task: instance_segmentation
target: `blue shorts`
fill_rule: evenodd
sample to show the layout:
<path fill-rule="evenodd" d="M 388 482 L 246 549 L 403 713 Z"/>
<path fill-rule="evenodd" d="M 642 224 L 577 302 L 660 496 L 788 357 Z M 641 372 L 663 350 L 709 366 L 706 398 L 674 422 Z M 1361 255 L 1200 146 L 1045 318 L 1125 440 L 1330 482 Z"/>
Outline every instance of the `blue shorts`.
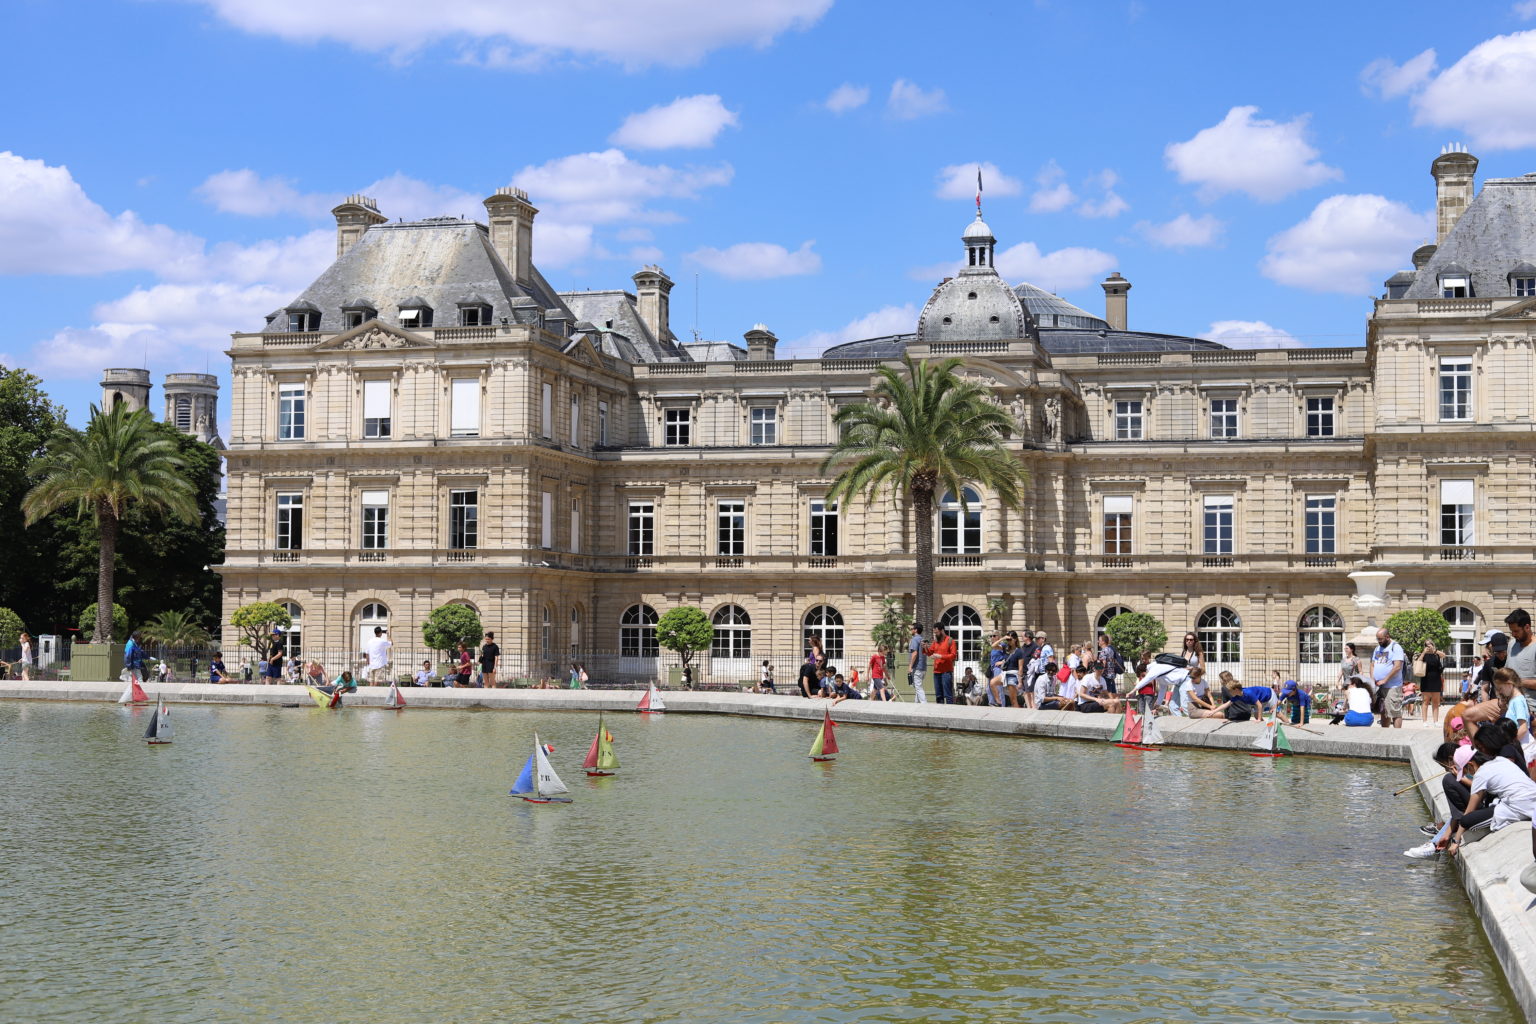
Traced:
<path fill-rule="evenodd" d="M 1373 715 L 1367 712 L 1360 712 L 1350 711 L 1345 714 L 1344 721 L 1344 725 L 1349 726 L 1370 726 L 1374 724 L 1375 720 Z"/>

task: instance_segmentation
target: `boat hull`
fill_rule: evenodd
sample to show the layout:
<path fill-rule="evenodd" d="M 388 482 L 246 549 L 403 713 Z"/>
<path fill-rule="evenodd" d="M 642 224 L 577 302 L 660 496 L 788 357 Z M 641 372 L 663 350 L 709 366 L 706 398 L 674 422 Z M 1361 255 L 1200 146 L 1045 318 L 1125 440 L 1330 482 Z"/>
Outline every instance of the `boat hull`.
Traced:
<path fill-rule="evenodd" d="M 518 797 L 525 802 L 536 804 L 548 804 L 555 803 L 568 804 L 574 802 L 569 798 L 565 798 L 551 797 L 547 798 L 528 796 L 522 796 Z"/>
<path fill-rule="evenodd" d="M 611 777 L 616 773 L 607 771 L 587 770 L 585 774 L 589 777 Z"/>
<path fill-rule="evenodd" d="M 1280 752 L 1266 752 L 1250 751 L 1248 756 L 1260 758 L 1280 758 L 1286 755 Z"/>
<path fill-rule="evenodd" d="M 828 762 L 835 761 L 837 758 L 830 756 L 812 756 L 811 759 L 814 762 Z"/>
<path fill-rule="evenodd" d="M 1138 744 L 1118 742 L 1113 745 L 1126 749 L 1150 752 L 1161 750 L 1161 747 Z"/>

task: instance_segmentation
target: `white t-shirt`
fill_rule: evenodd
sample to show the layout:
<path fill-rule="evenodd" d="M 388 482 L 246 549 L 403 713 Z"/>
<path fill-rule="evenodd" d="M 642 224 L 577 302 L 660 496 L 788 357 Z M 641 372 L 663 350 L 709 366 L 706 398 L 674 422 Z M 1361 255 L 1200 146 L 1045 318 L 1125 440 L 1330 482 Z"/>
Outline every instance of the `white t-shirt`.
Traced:
<path fill-rule="evenodd" d="M 1188 678 L 1186 673 L 1185 678 L 1176 685 L 1172 705 L 1172 710 L 1174 714 L 1187 717 L 1190 710 L 1193 706 L 1192 697 L 1194 696 L 1195 684 Z"/>
<path fill-rule="evenodd" d="M 1069 675 L 1066 681 L 1061 683 L 1058 691 L 1058 695 L 1065 700 L 1076 700 L 1078 689 L 1078 683 L 1075 675 Z"/>
<path fill-rule="evenodd" d="M 1351 686 L 1347 692 L 1348 708 L 1349 712 L 1370 713 L 1372 700 L 1369 691 L 1363 687 Z"/>
<path fill-rule="evenodd" d="M 393 643 L 385 636 L 371 638 L 367 643 L 366 650 L 369 670 L 387 668 L 389 661 L 389 654 Z"/>
<path fill-rule="evenodd" d="M 1531 820 L 1536 813 L 1536 782 L 1506 758 L 1499 757 L 1480 766 L 1472 782 L 1471 793 L 1486 792 L 1499 798 L 1495 804 L 1490 828 L 1495 832 L 1516 821 Z"/>
<path fill-rule="evenodd" d="M 1394 641 L 1389 641 L 1387 648 L 1379 646 L 1372 649 L 1373 677 L 1379 687 L 1386 686 L 1403 686 L 1402 665 L 1394 675 L 1392 669 L 1393 662 L 1406 662 L 1403 648 Z"/>

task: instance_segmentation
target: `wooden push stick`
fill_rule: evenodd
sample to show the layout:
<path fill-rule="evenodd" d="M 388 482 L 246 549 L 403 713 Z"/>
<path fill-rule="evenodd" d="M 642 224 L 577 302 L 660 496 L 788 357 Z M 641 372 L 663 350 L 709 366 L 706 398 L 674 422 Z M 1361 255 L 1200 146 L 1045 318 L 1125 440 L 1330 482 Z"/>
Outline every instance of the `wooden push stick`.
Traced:
<path fill-rule="evenodd" d="M 1435 781 L 1447 775 L 1452 774 L 1452 771 L 1448 770 L 1438 775 L 1427 778 L 1395 792 L 1393 795 L 1396 796 L 1429 782 Z"/>

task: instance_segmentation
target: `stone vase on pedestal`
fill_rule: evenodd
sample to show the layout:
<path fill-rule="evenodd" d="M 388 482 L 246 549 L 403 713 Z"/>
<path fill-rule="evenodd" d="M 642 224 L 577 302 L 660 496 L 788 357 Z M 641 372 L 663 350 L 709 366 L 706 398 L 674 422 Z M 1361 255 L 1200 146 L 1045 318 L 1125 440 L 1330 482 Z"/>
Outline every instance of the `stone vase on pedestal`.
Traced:
<path fill-rule="evenodd" d="M 1357 654 L 1366 655 L 1376 646 L 1376 632 L 1379 627 L 1378 618 L 1384 619 L 1387 606 L 1386 585 L 1395 574 L 1389 571 L 1357 571 L 1349 574 L 1349 578 L 1356 584 L 1357 594 L 1351 599 L 1358 610 L 1366 616 L 1366 622 L 1361 631 L 1352 641 L 1355 645 Z"/>

